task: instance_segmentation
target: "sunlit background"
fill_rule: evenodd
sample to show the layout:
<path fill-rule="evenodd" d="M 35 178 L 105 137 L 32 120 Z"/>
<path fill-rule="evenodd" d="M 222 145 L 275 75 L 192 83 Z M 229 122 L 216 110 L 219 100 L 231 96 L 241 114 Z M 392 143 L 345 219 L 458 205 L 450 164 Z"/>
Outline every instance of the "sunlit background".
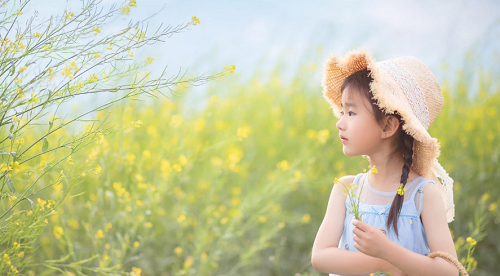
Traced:
<path fill-rule="evenodd" d="M 114 33 L 126 27 L 130 21 L 147 20 L 149 33 L 162 26 L 185 24 L 195 15 L 201 23 L 171 37 L 135 52 L 134 60 L 143 61 L 147 56 L 155 58 L 149 68 L 153 78 L 166 67 L 171 76 L 186 68 L 189 74 L 212 74 L 233 63 L 236 69 L 233 74 L 198 87 L 178 87 L 178 96 L 145 101 L 124 101 L 105 111 L 90 115 L 94 120 L 109 116 L 117 128 L 136 125 L 80 152 L 62 165 L 66 172 L 80 171 L 99 164 L 99 170 L 90 170 L 63 185 L 51 187 L 32 199 L 40 206 L 46 206 L 43 200 L 60 199 L 62 192 L 71 188 L 72 197 L 51 216 L 36 243 L 39 249 L 32 254 L 36 264 L 47 260 L 62 259 L 49 265 L 34 265 L 26 270 L 27 275 L 77 274 L 70 264 L 94 257 L 85 264 L 96 269 L 79 271 L 84 275 L 116 268 L 137 275 L 323 275 L 312 268 L 310 258 L 313 241 L 323 217 L 335 177 L 362 172 L 368 165 L 366 159 L 345 157 L 337 137 L 336 120 L 322 95 L 321 82 L 323 63 L 329 54 L 343 55 L 354 48 L 366 48 L 377 61 L 408 55 L 417 57 L 431 69 L 441 85 L 444 97 L 444 108 L 428 131 L 441 142 L 440 162 L 455 181 L 456 219 L 450 226 L 460 261 L 478 276 L 497 275 L 499 270 L 500 192 L 500 122 L 499 118 L 500 96 L 500 1 L 423 1 L 137 1 L 137 7 L 100 27 L 103 35 Z M 81 8 L 81 1 L 35 1 L 29 6 L 43 17 Z M 60 109 L 69 115 L 81 113 L 112 98 L 106 94 L 79 99 Z M 104 0 L 100 4 L 105 8 L 130 2 Z M 33 167 L 50 161 L 43 155 Z M 26 144 L 36 136 L 34 132 L 26 134 Z"/>

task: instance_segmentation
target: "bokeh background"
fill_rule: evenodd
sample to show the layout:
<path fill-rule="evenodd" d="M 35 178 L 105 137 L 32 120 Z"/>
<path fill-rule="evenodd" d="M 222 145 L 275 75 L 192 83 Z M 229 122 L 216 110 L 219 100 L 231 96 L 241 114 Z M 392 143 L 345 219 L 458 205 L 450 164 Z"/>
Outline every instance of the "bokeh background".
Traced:
<path fill-rule="evenodd" d="M 343 155 L 335 126 L 336 120 L 322 95 L 321 78 L 323 63 L 330 53 L 342 55 L 350 49 L 366 48 L 378 61 L 408 54 L 417 57 L 430 67 L 441 85 L 445 99 L 443 110 L 428 131 L 441 142 L 440 162 L 455 181 L 456 218 L 450 225 L 459 257 L 464 262 L 471 244 L 468 237 L 477 241 L 474 253 L 473 275 L 497 275 L 500 270 L 500 210 L 500 166 L 500 85 L 500 1 L 475 1 L 246 1 L 138 1 L 137 8 L 101 28 L 105 34 L 122 29 L 130 20 L 148 19 L 150 31 L 161 25 L 177 25 L 197 16 L 202 23 L 136 53 L 137 60 L 153 55 L 152 74 L 167 66 L 173 75 L 181 68 L 193 73 L 214 72 L 232 63 L 237 70 L 226 78 L 196 87 L 178 87 L 178 95 L 151 101 L 128 101 L 113 107 L 111 119 L 119 127 L 140 119 L 144 123 L 138 128 L 120 133 L 72 157 L 77 165 L 100 164 L 102 172 L 81 177 L 71 190 L 76 196 L 70 199 L 53 215 L 39 240 L 36 259 L 57 258 L 73 253 L 68 261 L 75 262 L 98 254 L 92 262 L 101 267 L 140 268 L 142 275 L 321 275 L 310 266 L 310 254 L 315 235 L 323 218 L 334 179 L 347 174 L 356 174 L 367 168 L 368 162 L 360 157 L 350 158 Z M 79 8 L 79 1 L 59 1 L 56 7 L 39 2 L 32 6 L 44 15 Z M 89 97 L 69 108 L 67 112 L 81 111 L 108 98 Z M 47 198 L 70 186 L 47 191 Z M 102 1 L 103 7 L 116 1 Z M 43 267 L 33 269 L 42 274 Z M 92 115 L 101 119 L 103 113 Z"/>

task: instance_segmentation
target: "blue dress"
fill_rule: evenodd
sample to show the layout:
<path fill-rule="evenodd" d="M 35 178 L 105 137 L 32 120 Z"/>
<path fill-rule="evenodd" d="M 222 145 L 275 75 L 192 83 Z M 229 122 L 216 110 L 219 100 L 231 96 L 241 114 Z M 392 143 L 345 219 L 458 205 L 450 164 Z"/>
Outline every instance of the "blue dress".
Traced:
<path fill-rule="evenodd" d="M 361 192 L 361 198 L 359 208 L 362 214 L 362 220 L 369 225 L 383 229 L 384 233 L 388 236 L 390 240 L 416 253 L 427 256 L 430 252 L 424 228 L 420 218 L 423 200 L 423 188 L 430 182 L 436 184 L 433 180 L 419 176 L 405 186 L 404 202 L 398 220 L 398 226 L 399 240 L 392 226 L 387 230 L 386 222 L 392 201 L 398 191 L 388 192 L 383 192 L 375 189 L 369 184 L 367 179 L 368 173 L 359 173 L 355 178 L 353 183 L 357 185 L 355 192 L 356 196 Z M 354 225 L 352 224 L 353 214 L 351 211 L 350 202 L 346 199 L 346 213 L 344 223 L 344 229 L 338 247 L 345 250 L 360 252 L 354 247 L 353 233 Z M 335 274 L 328 274 L 331 276 L 337 275 Z"/>

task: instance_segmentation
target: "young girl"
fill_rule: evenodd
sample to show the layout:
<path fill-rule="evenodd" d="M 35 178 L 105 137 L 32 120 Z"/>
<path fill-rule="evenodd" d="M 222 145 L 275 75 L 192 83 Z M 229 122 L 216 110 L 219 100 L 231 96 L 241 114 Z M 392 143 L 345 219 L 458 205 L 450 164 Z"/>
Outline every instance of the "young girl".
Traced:
<path fill-rule="evenodd" d="M 331 105 L 335 115 L 340 119 L 336 123 L 345 156 L 367 156 L 371 168 L 367 173 L 341 177 L 333 187 L 324 219 L 318 231 L 312 250 L 312 265 L 317 271 L 344 275 L 422 275 L 457 276 L 458 272 L 454 265 L 443 259 L 426 257 L 430 252 L 443 251 L 457 257 L 450 231 L 447 224 L 453 220 L 454 212 L 452 189 L 452 180 L 438 162 L 439 146 L 437 139 L 430 136 L 427 130 L 442 108 L 443 99 L 439 85 L 430 70 L 415 57 L 403 57 L 376 63 L 365 51 L 350 51 L 345 57 L 330 56 L 326 63 L 323 80 L 324 96 Z M 352 199 L 359 199 L 359 209 L 363 220 L 354 219 Z M 348 198 L 347 189 L 352 189 L 354 197 Z"/>

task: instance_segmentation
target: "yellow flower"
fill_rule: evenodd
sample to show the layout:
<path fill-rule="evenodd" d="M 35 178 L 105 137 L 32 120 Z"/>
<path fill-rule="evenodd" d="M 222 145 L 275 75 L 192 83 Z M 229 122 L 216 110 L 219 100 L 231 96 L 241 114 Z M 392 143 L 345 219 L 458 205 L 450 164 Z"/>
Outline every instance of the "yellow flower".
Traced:
<path fill-rule="evenodd" d="M 154 59 L 153 57 L 149 57 L 149 56 L 143 61 L 146 63 L 152 64 Z"/>
<path fill-rule="evenodd" d="M 131 275 L 134 276 L 141 276 L 142 270 L 142 269 L 134 267 L 132 269 Z"/>
<path fill-rule="evenodd" d="M 121 8 L 120 9 L 122 14 L 128 15 L 130 11 L 130 6 L 126 5 L 128 6 L 125 6 Z"/>
<path fill-rule="evenodd" d="M 496 203 L 492 203 L 490 204 L 488 209 L 490 210 L 488 211 L 493 211 L 497 209 L 497 203 L 495 202 Z"/>
<path fill-rule="evenodd" d="M 203 252 L 201 255 L 201 259 L 206 259 L 207 257 L 207 253 Z"/>
<path fill-rule="evenodd" d="M 68 224 L 71 228 L 75 229 L 79 229 L 79 224 L 76 220 L 72 219 L 71 218 L 68 222 Z"/>
<path fill-rule="evenodd" d="M 472 246 L 476 245 L 477 241 L 470 237 L 469 237 L 465 240 Z"/>
<path fill-rule="evenodd" d="M 93 35 L 96 35 L 102 31 L 100 30 L 99 26 L 94 25 L 93 27 L 93 31 L 97 32 Z"/>
<path fill-rule="evenodd" d="M 287 160 L 284 160 L 280 162 L 277 165 L 277 167 L 283 169 L 281 170 L 286 171 L 290 169 L 290 168 L 289 164 Z"/>
<path fill-rule="evenodd" d="M 100 57 L 99 53 L 95 52 L 94 55 L 95 59 L 96 58 Z"/>
<path fill-rule="evenodd" d="M 315 131 L 311 129 L 310 129 L 306 131 L 306 135 L 309 139 L 314 140 L 317 138 L 317 135 Z"/>
<path fill-rule="evenodd" d="M 189 268 L 193 263 L 193 259 L 190 255 L 189 257 L 187 257 L 184 263 L 184 267 L 187 268 Z"/>
<path fill-rule="evenodd" d="M 171 167 L 178 172 L 182 171 L 182 167 L 180 165 L 176 164 L 175 164 Z"/>
<path fill-rule="evenodd" d="M 19 70 L 19 72 L 23 72 L 24 71 L 27 69 L 27 66 L 23 66 L 25 67 L 20 67 Z"/>
<path fill-rule="evenodd" d="M 199 131 L 204 128 L 205 124 L 205 121 L 203 119 L 199 119 L 201 120 L 198 120 L 194 123 L 195 131 Z"/>
<path fill-rule="evenodd" d="M 230 72 L 226 73 L 227 76 L 228 73 L 234 73 L 235 69 L 235 65 L 231 64 L 228 66 L 224 67 L 223 71 L 224 70 L 230 70 L 228 71 Z"/>
<path fill-rule="evenodd" d="M 406 188 L 404 188 L 402 182 L 397 192 L 400 196 L 403 196 L 405 191 L 406 191 Z"/>
<path fill-rule="evenodd" d="M 370 169 L 371 173 L 376 174 L 378 174 L 378 170 L 377 170 L 375 165 L 372 165 L 374 166 Z"/>
<path fill-rule="evenodd" d="M 259 221 L 263 223 L 267 221 L 267 218 L 263 216 L 259 216 Z"/>
<path fill-rule="evenodd" d="M 94 171 L 94 174 L 99 174 L 102 170 L 101 166 L 98 164 L 97 165 Z"/>
<path fill-rule="evenodd" d="M 112 227 L 112 223 L 110 222 L 106 224 L 105 227 L 104 226 L 106 232 L 108 232 Z"/>
<path fill-rule="evenodd" d="M 171 120 L 170 125 L 175 128 L 178 128 L 182 123 L 184 119 L 181 115 L 177 114 L 173 116 Z"/>
<path fill-rule="evenodd" d="M 137 241 L 135 241 L 133 245 L 135 247 L 137 247 L 141 244 Z"/>
<path fill-rule="evenodd" d="M 194 25 L 200 24 L 200 23 L 199 19 L 195 16 L 192 16 L 192 21 L 189 23 L 192 23 Z"/>
<path fill-rule="evenodd" d="M 181 166 L 185 166 L 188 162 L 187 158 L 183 155 L 182 154 L 179 158 L 179 162 Z"/>
<path fill-rule="evenodd" d="M 53 232 L 56 238 L 59 239 L 64 233 L 63 228 L 59 226 L 55 226 L 53 230 Z"/>
<path fill-rule="evenodd" d="M 139 120 L 135 122 L 132 121 L 132 125 L 133 123 L 136 128 L 141 128 L 139 127 L 143 124 L 142 120 Z"/>
<path fill-rule="evenodd" d="M 310 216 L 311 215 L 307 213 L 303 215 L 302 221 L 305 223 L 309 223 L 311 218 Z"/>
<path fill-rule="evenodd" d="M 174 250 L 175 253 L 179 255 L 180 254 L 184 251 L 183 250 L 181 247 L 176 247 Z"/>
<path fill-rule="evenodd" d="M 325 144 L 328 139 L 329 139 L 330 135 L 328 130 L 326 129 L 322 130 L 321 129 L 318 133 L 318 140 L 323 144 Z"/>
<path fill-rule="evenodd" d="M 247 138 L 249 133 L 249 128 L 247 127 L 239 127 L 237 130 L 237 136 L 241 138 Z"/>
<path fill-rule="evenodd" d="M 183 222 L 186 218 L 185 214 L 180 214 L 182 215 L 178 217 L 177 220 L 179 223 Z"/>
<path fill-rule="evenodd" d="M 91 84 L 92 82 L 96 82 L 98 79 L 97 75 L 93 74 L 91 74 L 90 76 L 90 80 Z"/>
<path fill-rule="evenodd" d="M 98 230 L 95 236 L 96 239 L 104 238 L 104 235 L 102 230 Z"/>

